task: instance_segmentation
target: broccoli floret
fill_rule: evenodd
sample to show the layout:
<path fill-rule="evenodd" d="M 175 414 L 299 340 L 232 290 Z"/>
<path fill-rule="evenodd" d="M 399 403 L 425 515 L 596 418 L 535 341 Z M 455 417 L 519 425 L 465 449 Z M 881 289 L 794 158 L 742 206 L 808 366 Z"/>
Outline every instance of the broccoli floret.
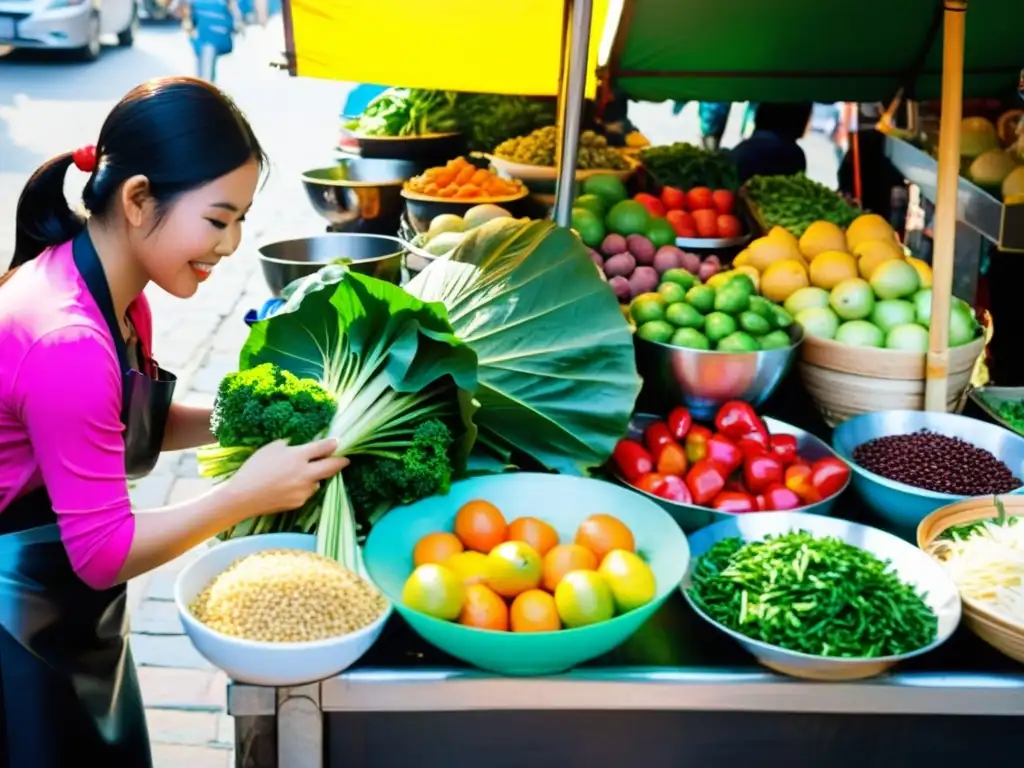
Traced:
<path fill-rule="evenodd" d="M 408 504 L 432 495 L 448 493 L 453 471 L 449 452 L 454 440 L 450 429 L 439 419 L 429 419 L 420 424 L 414 431 L 411 443 L 397 459 L 374 456 L 357 457 L 345 471 L 345 485 L 354 509 L 371 518 L 393 506 Z"/>
<path fill-rule="evenodd" d="M 220 445 L 226 447 L 247 447 L 256 448 L 276 440 L 285 439 L 294 445 L 311 441 L 324 431 L 330 423 L 337 407 L 334 397 L 315 380 L 301 378 L 270 363 L 265 363 L 250 369 L 229 374 L 220 382 L 211 419 L 211 428 Z"/>

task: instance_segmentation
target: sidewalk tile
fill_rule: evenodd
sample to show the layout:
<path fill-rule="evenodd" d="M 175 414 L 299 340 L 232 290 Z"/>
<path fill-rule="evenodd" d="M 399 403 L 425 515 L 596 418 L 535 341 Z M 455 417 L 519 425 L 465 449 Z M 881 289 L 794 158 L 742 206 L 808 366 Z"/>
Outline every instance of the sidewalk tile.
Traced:
<path fill-rule="evenodd" d="M 133 633 L 131 637 L 131 647 L 136 664 L 141 667 L 147 666 L 186 669 L 213 669 L 212 665 L 195 649 L 190 639 L 184 635 L 153 635 Z"/>
<path fill-rule="evenodd" d="M 227 677 L 223 672 L 206 669 L 180 669 L 153 667 L 140 667 L 137 671 L 144 703 L 147 708 L 167 708 L 202 711 L 223 712 L 226 706 L 226 695 Z"/>
<path fill-rule="evenodd" d="M 232 754 L 230 750 L 218 748 L 156 743 L 152 745 L 154 768 L 230 768 L 232 761 Z"/>
<path fill-rule="evenodd" d="M 146 709 L 146 718 L 151 742 L 205 746 L 215 741 L 218 733 L 220 715 L 210 712 L 161 709 Z"/>
<path fill-rule="evenodd" d="M 133 634 L 160 635 L 182 635 L 184 631 L 182 626 L 176 604 L 168 601 L 144 600 L 131 617 L 131 630 Z"/>

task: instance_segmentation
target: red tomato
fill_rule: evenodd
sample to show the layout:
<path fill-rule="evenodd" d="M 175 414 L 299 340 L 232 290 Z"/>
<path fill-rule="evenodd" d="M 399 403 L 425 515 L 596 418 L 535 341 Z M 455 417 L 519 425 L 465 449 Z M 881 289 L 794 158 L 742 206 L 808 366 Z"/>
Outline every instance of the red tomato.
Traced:
<path fill-rule="evenodd" d="M 738 218 L 732 215 L 719 215 L 717 218 L 717 228 L 720 237 L 726 238 L 737 237 L 742 234 L 742 227 Z"/>
<path fill-rule="evenodd" d="M 697 238 L 697 233 L 695 228 L 690 228 L 681 228 L 676 230 L 676 236 L 679 238 L 688 238 L 693 239 Z"/>
<path fill-rule="evenodd" d="M 735 198 L 732 192 L 728 190 L 721 189 L 713 191 L 712 195 L 713 207 L 717 210 L 719 214 L 731 214 L 735 206 Z"/>
<path fill-rule="evenodd" d="M 702 209 L 693 211 L 693 215 L 696 226 L 697 236 L 703 238 L 713 238 L 718 236 L 717 215 L 715 211 L 707 209 Z"/>
<path fill-rule="evenodd" d="M 685 205 L 685 193 L 680 189 L 667 186 L 663 188 L 661 195 L 661 201 L 667 210 L 682 210 Z"/>
<path fill-rule="evenodd" d="M 707 187 L 695 187 L 686 193 L 686 204 L 688 209 L 694 212 L 707 209 L 714 210 L 713 195 L 712 190 Z"/>
<path fill-rule="evenodd" d="M 635 201 L 641 203 L 653 216 L 664 217 L 666 212 L 665 207 L 661 201 L 655 196 L 645 193 L 640 193 L 634 196 Z"/>
<path fill-rule="evenodd" d="M 681 210 L 671 210 L 666 213 L 665 218 L 672 226 L 675 231 L 677 237 L 694 236 L 693 234 L 687 235 L 682 234 L 685 230 L 695 234 L 696 226 L 693 217 L 689 212 Z"/>

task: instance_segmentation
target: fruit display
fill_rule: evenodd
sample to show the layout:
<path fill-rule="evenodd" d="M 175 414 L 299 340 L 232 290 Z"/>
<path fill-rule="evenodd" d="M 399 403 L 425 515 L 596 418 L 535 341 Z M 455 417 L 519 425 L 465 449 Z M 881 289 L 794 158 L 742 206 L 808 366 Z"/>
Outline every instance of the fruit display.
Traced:
<path fill-rule="evenodd" d="M 633 487 L 668 501 L 708 508 L 729 514 L 792 510 L 823 501 L 841 492 L 847 484 L 851 470 L 845 462 L 833 455 L 810 462 L 799 455 L 796 436 L 786 434 L 770 434 L 765 423 L 748 403 L 729 401 L 721 406 L 711 426 L 696 424 L 686 407 L 674 407 L 665 420 L 652 423 L 643 432 L 642 442 L 625 438 L 616 445 L 612 460 L 619 473 Z"/>
<path fill-rule="evenodd" d="M 403 187 L 407 191 L 429 197 L 463 200 L 516 197 L 524 194 L 525 188 L 520 180 L 501 178 L 491 171 L 479 168 L 460 156 L 450 161 L 444 166 L 429 168 L 423 173 L 408 180 Z"/>
<path fill-rule="evenodd" d="M 1020 170 L 1024 162 L 1024 124 L 1021 120 L 1022 110 L 1009 110 L 1002 115 L 996 124 L 983 117 L 965 117 L 961 122 L 960 144 L 961 171 L 964 176 L 980 186 L 1004 197 L 1010 197 L 1024 189 L 1024 170 Z"/>
<path fill-rule="evenodd" d="M 493 204 L 482 204 L 468 209 L 462 216 L 449 213 L 439 215 L 431 220 L 427 232 L 419 234 L 411 240 L 411 244 L 422 249 L 433 256 L 442 256 L 450 252 L 462 242 L 468 232 L 485 223 L 498 218 L 512 218 L 511 214 L 505 209 Z"/>
<path fill-rule="evenodd" d="M 755 241 L 733 261 L 762 269 L 760 284 L 761 294 L 783 305 L 808 334 L 854 346 L 925 352 L 929 344 L 932 272 L 927 262 L 906 255 L 889 223 L 876 214 L 862 214 L 844 231 L 833 223 L 821 220 L 813 222 L 798 239 L 780 232 Z M 951 309 L 949 344 L 951 348 L 973 342 L 981 331 L 971 307 L 955 297 Z"/>
<path fill-rule="evenodd" d="M 551 167 L 555 165 L 557 138 L 557 129 L 553 124 L 535 130 L 527 135 L 508 139 L 494 148 L 494 156 L 508 161 L 529 165 Z M 577 169 L 582 170 L 600 169 L 607 170 L 625 170 L 629 168 L 629 164 L 621 152 L 609 146 L 605 137 L 590 130 L 584 130 L 580 136 L 580 144 L 577 157 Z"/>
<path fill-rule="evenodd" d="M 785 348 L 793 343 L 787 330 L 794 320 L 787 311 L 757 294 L 755 281 L 745 272 L 737 270 L 715 274 L 705 282 L 682 267 L 665 270 L 656 289 L 633 297 L 628 311 L 637 328 L 636 334 L 644 340 L 693 349 L 735 353 Z"/>
<path fill-rule="evenodd" d="M 773 646 L 814 656 L 851 659 L 888 657 L 912 652 L 931 644 L 939 634 L 939 619 L 913 584 L 903 580 L 889 561 L 835 537 L 817 537 L 806 531 L 794 530 L 750 542 L 736 536 L 718 541 L 696 562 L 688 595 L 709 619 L 732 631 Z"/>
<path fill-rule="evenodd" d="M 209 583 L 190 605 L 190 611 L 199 622 L 218 632 L 247 640 L 270 643 L 311 642 L 348 635 L 373 623 L 388 609 L 388 602 L 373 585 L 333 560 L 308 551 L 276 549 L 261 551 L 238 559 Z"/>
<path fill-rule="evenodd" d="M 803 173 L 790 176 L 755 176 L 747 181 L 744 188 L 766 228 L 781 227 L 800 237 L 813 222 L 820 220 L 830 222 L 840 227 L 848 227 L 862 212 L 848 203 L 831 189 L 808 178 Z"/>
<path fill-rule="evenodd" d="M 431 616 L 481 630 L 521 633 L 550 632 L 598 624 L 640 607 L 655 599 L 656 587 L 654 574 L 636 550 L 633 532 L 613 515 L 595 514 L 582 521 L 571 541 L 561 541 L 557 530 L 537 517 L 521 517 L 509 522 L 495 505 L 483 499 L 469 501 L 457 511 L 452 530 L 429 533 L 416 543 L 413 554 L 414 569 L 403 586 L 402 601 L 407 607 Z"/>
<path fill-rule="evenodd" d="M 659 184 L 685 190 L 703 186 L 734 191 L 738 188 L 738 173 L 735 165 L 727 153 L 719 151 L 710 151 L 691 144 L 679 142 L 671 145 L 650 147 L 643 150 L 639 155 L 648 174 L 654 178 Z"/>
<path fill-rule="evenodd" d="M 720 271 L 721 266 L 717 257 L 712 255 L 702 260 L 700 256 L 682 250 L 673 245 L 663 245 L 657 248 L 650 239 L 640 234 L 632 234 L 627 237 L 617 234 L 608 234 L 597 249 L 592 251 L 592 258 L 603 271 L 620 302 L 628 302 L 633 298 L 656 290 L 664 275 L 671 270 L 682 269 L 695 275 L 702 274 L 708 279 Z"/>

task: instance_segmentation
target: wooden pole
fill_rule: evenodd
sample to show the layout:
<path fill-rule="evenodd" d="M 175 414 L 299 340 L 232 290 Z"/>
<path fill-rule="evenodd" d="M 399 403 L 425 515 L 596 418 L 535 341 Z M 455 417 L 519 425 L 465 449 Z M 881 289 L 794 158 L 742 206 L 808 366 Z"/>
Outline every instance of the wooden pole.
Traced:
<path fill-rule="evenodd" d="M 948 340 L 954 266 L 958 184 L 960 165 L 960 126 L 962 114 L 964 42 L 967 5 L 966 0 L 944 0 L 943 60 L 941 116 L 937 168 L 937 193 L 934 230 L 933 285 L 929 351 L 927 355 L 925 396 L 925 410 L 943 412 L 947 411 Z"/>

